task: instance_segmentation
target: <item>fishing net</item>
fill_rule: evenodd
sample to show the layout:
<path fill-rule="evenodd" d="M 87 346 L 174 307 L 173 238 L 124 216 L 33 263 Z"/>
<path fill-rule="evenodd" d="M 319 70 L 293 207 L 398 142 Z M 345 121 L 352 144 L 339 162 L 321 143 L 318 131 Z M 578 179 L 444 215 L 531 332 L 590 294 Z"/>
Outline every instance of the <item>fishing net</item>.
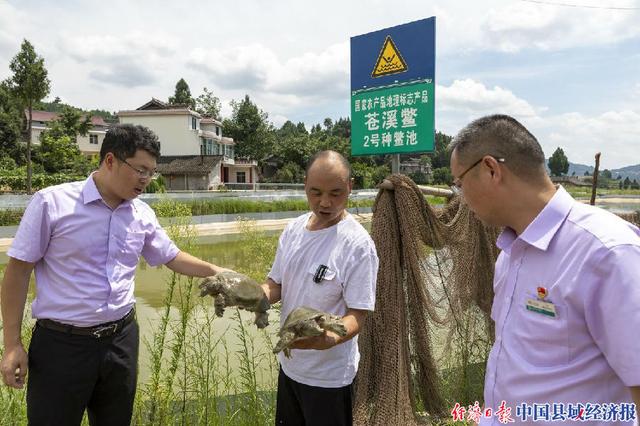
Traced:
<path fill-rule="evenodd" d="M 371 235 L 376 245 L 380 261 L 376 299 L 376 310 L 368 315 L 359 338 L 361 357 L 358 375 L 355 382 L 354 425 L 413 425 L 436 421 L 448 414 L 452 401 L 469 404 L 482 398 L 484 371 L 494 332 L 490 314 L 493 296 L 493 272 L 498 250 L 495 244 L 500 229 L 487 226 L 478 220 L 457 196 L 440 208 L 431 207 L 411 178 L 396 174 L 388 177 L 395 190 L 380 190 L 375 201 Z M 640 223 L 640 212 L 620 216 L 634 223 Z"/>

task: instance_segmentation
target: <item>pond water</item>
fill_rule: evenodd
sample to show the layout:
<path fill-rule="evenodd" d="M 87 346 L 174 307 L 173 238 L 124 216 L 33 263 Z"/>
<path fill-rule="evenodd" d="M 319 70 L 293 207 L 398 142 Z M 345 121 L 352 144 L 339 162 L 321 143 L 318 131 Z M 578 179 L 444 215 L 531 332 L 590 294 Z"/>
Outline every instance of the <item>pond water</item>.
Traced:
<path fill-rule="evenodd" d="M 142 261 L 137 269 L 135 289 L 137 316 L 140 327 L 141 344 L 140 349 L 140 383 L 146 381 L 149 377 L 150 356 L 148 346 L 144 343 L 153 341 L 154 332 L 158 329 L 159 321 L 164 310 L 164 300 L 172 272 L 166 267 L 151 267 Z M 241 236 L 203 237 L 198 240 L 199 244 L 189 252 L 194 255 L 217 265 L 232 269 L 245 269 L 255 261 L 246 252 L 246 243 Z M 237 327 L 237 321 L 234 321 L 235 309 L 227 309 L 223 318 L 215 318 L 214 323 L 214 335 L 225 337 L 229 350 L 235 353 L 239 343 L 236 334 L 229 331 Z M 256 350 L 263 352 L 270 352 L 271 348 L 252 323 L 253 314 L 246 312 L 241 312 L 242 317 L 250 336 L 255 339 Z M 270 336 L 275 336 L 279 325 L 278 313 L 272 310 L 269 316 L 270 324 L 268 329 Z M 172 303 L 171 318 L 176 320 L 179 316 L 178 301 Z M 0 253 L 0 265 L 6 265 L 8 259 L 5 253 Z M 274 232 L 268 236 L 275 246 L 279 232 Z M 213 312 L 213 300 L 209 298 L 204 300 Z M 196 279 L 192 294 L 197 297 L 197 284 L 201 279 Z M 225 348 L 219 347 L 221 357 Z M 232 367 L 236 362 L 232 357 L 231 361 Z"/>

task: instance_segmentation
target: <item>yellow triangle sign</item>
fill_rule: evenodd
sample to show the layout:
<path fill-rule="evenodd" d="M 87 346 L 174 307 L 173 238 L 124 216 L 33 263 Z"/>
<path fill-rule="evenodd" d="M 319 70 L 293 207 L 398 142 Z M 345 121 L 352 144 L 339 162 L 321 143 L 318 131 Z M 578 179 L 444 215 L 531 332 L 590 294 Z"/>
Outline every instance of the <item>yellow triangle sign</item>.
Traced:
<path fill-rule="evenodd" d="M 373 79 L 374 78 L 392 74 L 400 73 L 408 70 L 407 65 L 390 36 L 387 36 L 381 50 L 372 74 Z"/>

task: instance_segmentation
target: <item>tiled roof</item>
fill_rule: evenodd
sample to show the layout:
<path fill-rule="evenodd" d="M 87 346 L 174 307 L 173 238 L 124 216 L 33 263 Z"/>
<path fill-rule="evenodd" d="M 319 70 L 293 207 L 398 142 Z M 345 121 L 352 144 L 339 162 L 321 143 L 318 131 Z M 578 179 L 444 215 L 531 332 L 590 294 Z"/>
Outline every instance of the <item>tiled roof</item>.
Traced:
<path fill-rule="evenodd" d="M 59 117 L 58 113 L 43 111 L 36 110 L 32 110 L 32 120 L 40 122 L 49 122 L 55 120 Z M 97 126 L 108 126 L 108 125 L 101 116 L 92 116 L 91 121 L 92 125 Z M 28 110 L 25 110 L 25 115 L 28 119 Z"/>
<path fill-rule="evenodd" d="M 210 173 L 214 168 L 218 166 L 223 157 L 216 155 L 207 155 L 203 156 L 163 156 L 158 160 L 157 171 L 161 174 L 165 175 L 182 174 L 189 174 L 200 175 Z"/>

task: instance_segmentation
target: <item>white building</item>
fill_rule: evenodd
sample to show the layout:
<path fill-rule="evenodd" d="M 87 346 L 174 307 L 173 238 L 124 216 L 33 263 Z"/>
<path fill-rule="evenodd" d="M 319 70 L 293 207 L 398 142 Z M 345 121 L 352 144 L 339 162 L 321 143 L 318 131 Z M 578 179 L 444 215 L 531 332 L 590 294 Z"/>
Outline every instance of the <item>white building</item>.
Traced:
<path fill-rule="evenodd" d="M 185 107 L 172 106 L 154 98 L 135 110 L 118 111 L 119 122 L 146 126 L 158 136 L 161 146 L 161 157 L 158 163 L 158 170 L 165 179 L 167 189 L 180 190 L 199 190 L 216 188 L 221 184 L 251 184 L 257 181 L 257 162 L 237 159 L 234 152 L 235 142 L 232 138 L 222 136 L 221 122 L 212 118 L 204 118 L 200 114 Z"/>
<path fill-rule="evenodd" d="M 110 125 L 105 122 L 103 118 L 99 116 L 93 116 L 91 119 L 91 128 L 86 136 L 77 135 L 77 143 L 80 150 L 84 155 L 98 155 L 105 135 Z M 32 110 L 32 124 L 31 143 L 35 145 L 40 145 L 40 136 L 48 127 L 50 122 L 59 118 L 59 114 L 45 111 Z M 26 110 L 24 115 L 28 118 L 28 110 Z"/>

